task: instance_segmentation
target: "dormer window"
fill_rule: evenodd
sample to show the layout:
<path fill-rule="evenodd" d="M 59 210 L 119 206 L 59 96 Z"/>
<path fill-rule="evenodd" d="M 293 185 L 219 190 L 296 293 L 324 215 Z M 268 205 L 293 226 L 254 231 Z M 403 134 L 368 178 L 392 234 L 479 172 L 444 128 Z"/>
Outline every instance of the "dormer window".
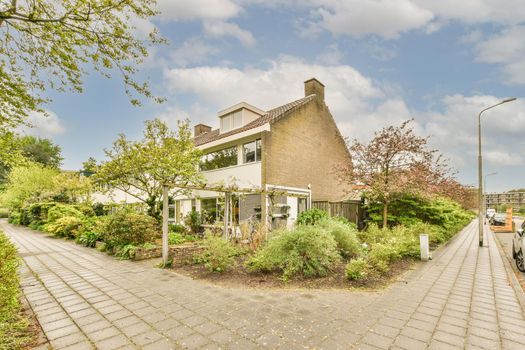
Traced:
<path fill-rule="evenodd" d="M 231 130 L 236 129 L 242 126 L 242 110 L 238 110 L 238 111 L 232 113 L 225 116 L 221 117 L 221 132 L 227 132 Z"/>
<path fill-rule="evenodd" d="M 220 133 L 225 133 L 242 127 L 248 124 L 261 117 L 265 112 L 255 107 L 244 102 L 239 103 L 219 112 L 218 116 L 220 119 Z"/>

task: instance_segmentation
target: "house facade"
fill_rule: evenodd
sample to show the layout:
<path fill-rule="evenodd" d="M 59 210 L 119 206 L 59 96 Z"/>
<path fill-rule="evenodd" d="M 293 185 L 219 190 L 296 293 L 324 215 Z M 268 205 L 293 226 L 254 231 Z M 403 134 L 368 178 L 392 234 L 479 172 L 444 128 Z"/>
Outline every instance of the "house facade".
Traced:
<path fill-rule="evenodd" d="M 299 213 L 311 207 L 313 201 L 324 201 L 335 202 L 344 200 L 347 192 L 337 180 L 334 168 L 341 163 L 350 161 L 349 152 L 324 99 L 324 85 L 314 78 L 304 82 L 305 97 L 267 111 L 243 102 L 218 112 L 218 128 L 213 129 L 209 126 L 201 124 L 194 126 L 194 144 L 205 153 L 200 164 L 200 170 L 208 185 L 242 189 L 253 189 L 253 193 L 246 191 L 233 195 L 230 207 L 232 225 L 250 219 L 265 220 L 273 226 L 292 226 Z M 178 222 L 192 210 L 200 211 L 206 223 L 221 222 L 224 209 L 224 192 L 195 190 L 189 197 L 178 198 L 170 211 L 171 221 Z"/>

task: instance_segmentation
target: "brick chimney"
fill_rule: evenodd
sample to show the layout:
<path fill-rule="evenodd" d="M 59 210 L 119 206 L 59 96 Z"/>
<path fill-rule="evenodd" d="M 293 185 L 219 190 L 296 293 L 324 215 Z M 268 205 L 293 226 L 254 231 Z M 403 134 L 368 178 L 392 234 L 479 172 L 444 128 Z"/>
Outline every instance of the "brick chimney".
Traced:
<path fill-rule="evenodd" d="M 312 78 L 308 80 L 307 79 L 304 83 L 305 89 L 305 97 L 310 95 L 315 94 L 317 98 L 321 101 L 324 101 L 324 90 L 325 86 L 318 80 L 316 78 Z"/>
<path fill-rule="evenodd" d="M 194 137 L 196 137 L 206 133 L 211 132 L 212 128 L 209 126 L 202 124 L 198 124 L 194 126 Z"/>

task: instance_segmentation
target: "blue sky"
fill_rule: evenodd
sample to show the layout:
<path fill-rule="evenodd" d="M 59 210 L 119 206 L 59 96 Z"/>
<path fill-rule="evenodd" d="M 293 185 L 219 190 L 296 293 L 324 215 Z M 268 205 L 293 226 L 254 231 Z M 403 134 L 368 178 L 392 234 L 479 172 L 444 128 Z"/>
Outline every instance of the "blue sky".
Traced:
<path fill-rule="evenodd" d="M 501 191 L 525 186 L 522 174 L 525 170 L 524 146 L 525 122 L 525 7 L 521 0 L 475 0 L 460 2 L 447 0 L 158 0 L 158 7 L 162 14 L 150 21 L 135 21 L 137 35 L 143 35 L 156 26 L 170 43 L 153 49 L 141 69 L 140 78 L 148 80 L 156 94 L 167 98 L 167 102 L 159 105 L 145 99 L 141 108 L 132 107 L 124 92 L 122 81 L 117 74 L 110 80 L 91 72 L 85 79 L 85 92 L 81 94 L 48 92 L 53 101 L 45 107 L 52 116 L 44 121 L 37 115 L 31 116 L 38 127 L 28 132 L 51 138 L 63 147 L 65 169 L 78 169 L 90 155 L 102 161 L 104 148 L 110 147 L 120 132 L 132 138 L 139 138 L 144 120 L 160 117 L 174 127 L 177 119 L 189 118 L 192 123 L 205 123 L 217 128 L 216 112 L 243 100 L 265 110 L 302 97 L 304 80 L 315 76 L 326 85 L 326 101 L 344 135 L 366 141 L 381 127 L 414 118 L 417 133 L 431 137 L 431 144 L 447 156 L 458 171 L 458 179 L 466 184 L 476 184 L 476 124 L 479 110 L 505 97 L 514 96 L 519 100 L 489 111 L 484 117 L 483 125 L 485 172 L 499 172 L 487 180 L 488 191 Z"/>

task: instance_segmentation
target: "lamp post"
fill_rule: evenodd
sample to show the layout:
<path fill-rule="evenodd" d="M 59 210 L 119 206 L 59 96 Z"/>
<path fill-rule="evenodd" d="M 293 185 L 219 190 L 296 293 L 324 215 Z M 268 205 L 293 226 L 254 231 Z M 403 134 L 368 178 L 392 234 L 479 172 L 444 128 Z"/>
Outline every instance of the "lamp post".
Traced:
<path fill-rule="evenodd" d="M 484 197 L 484 213 L 486 213 L 488 206 L 486 195 L 486 191 L 487 187 L 486 184 L 486 180 L 488 176 L 492 176 L 497 174 L 497 172 L 493 172 L 484 176 L 483 188 L 485 192 Z M 487 218 L 486 214 L 484 216 L 484 221 L 486 224 L 486 218 Z"/>
<path fill-rule="evenodd" d="M 478 226 L 479 242 L 479 246 L 482 247 L 483 245 L 483 222 L 482 218 L 484 214 L 483 213 L 483 185 L 482 164 L 481 141 L 481 117 L 482 113 L 490 109 L 505 103 L 511 102 L 517 99 L 515 98 L 509 98 L 503 100 L 496 104 L 490 106 L 480 111 L 478 115 L 478 205 L 479 215 L 478 220 L 479 228 Z"/>

